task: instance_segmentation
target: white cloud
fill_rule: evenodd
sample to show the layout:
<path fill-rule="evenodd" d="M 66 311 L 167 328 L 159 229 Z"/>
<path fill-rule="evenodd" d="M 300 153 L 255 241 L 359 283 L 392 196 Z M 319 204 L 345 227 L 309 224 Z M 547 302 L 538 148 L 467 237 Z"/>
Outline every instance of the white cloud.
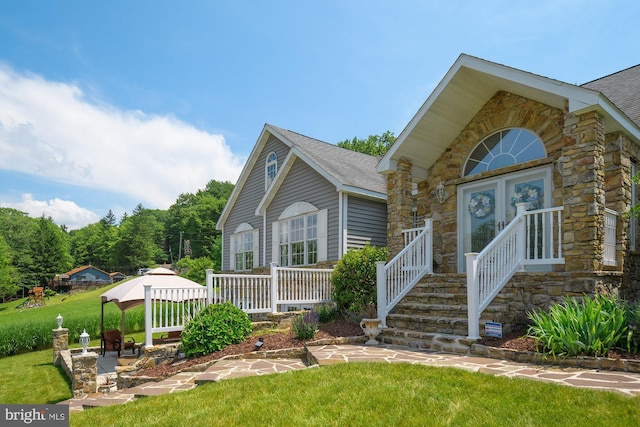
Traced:
<path fill-rule="evenodd" d="M 48 81 L 39 76 L 21 74 L 7 67 L 0 67 L 0 168 L 34 175 L 57 182 L 113 191 L 127 195 L 149 208 L 167 209 L 174 202 L 179 194 L 203 188 L 210 179 L 235 182 L 241 171 L 244 160 L 234 155 L 226 144 L 222 135 L 210 134 L 169 116 L 150 116 L 138 111 L 121 111 L 112 106 L 89 101 L 78 85 Z M 73 203 L 55 199 L 44 203 L 50 206 L 58 206 L 62 203 Z"/>
<path fill-rule="evenodd" d="M 97 222 L 99 218 L 95 213 L 80 207 L 74 202 L 56 198 L 46 201 L 34 200 L 31 194 L 22 194 L 21 201 L 12 203 L 3 201 L 2 206 L 16 209 L 26 213 L 31 217 L 37 218 L 42 216 L 51 217 L 55 223 L 60 225 L 64 224 L 70 229 L 80 229 L 88 224 Z"/>

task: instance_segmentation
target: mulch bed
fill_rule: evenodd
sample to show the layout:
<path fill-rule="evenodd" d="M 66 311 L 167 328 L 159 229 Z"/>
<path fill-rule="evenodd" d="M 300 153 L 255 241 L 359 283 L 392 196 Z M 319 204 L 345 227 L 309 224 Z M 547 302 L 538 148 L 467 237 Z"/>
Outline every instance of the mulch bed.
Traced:
<path fill-rule="evenodd" d="M 319 330 L 313 339 L 306 341 L 298 340 L 291 329 L 281 332 L 271 332 L 263 334 L 264 342 L 261 351 L 278 350 L 283 349 L 303 347 L 310 341 L 343 337 L 363 336 L 363 332 L 359 325 L 347 319 L 340 319 L 332 322 L 319 325 Z M 250 353 L 255 350 L 256 334 L 239 344 L 230 345 L 219 351 L 203 356 L 188 359 L 176 365 L 169 361 L 137 373 L 137 375 L 153 377 L 165 377 L 179 372 L 193 366 L 215 361 L 227 356 Z M 504 334 L 502 338 L 484 337 L 477 342 L 488 347 L 502 348 L 525 352 L 538 352 L 535 339 L 526 336 L 526 328 L 523 327 Z M 633 354 L 617 349 L 609 352 L 608 357 L 614 359 L 621 359 L 640 360 L 640 354 Z"/>
<path fill-rule="evenodd" d="M 342 337 L 364 336 L 363 331 L 359 325 L 347 319 L 340 319 L 329 323 L 323 323 L 319 324 L 319 329 L 312 340 L 303 341 L 296 338 L 294 333 L 291 329 L 280 332 L 267 332 L 263 335 L 253 335 L 248 339 L 238 344 L 230 345 L 219 351 L 204 356 L 191 358 L 176 365 L 169 361 L 139 372 L 135 375 L 154 377 L 165 377 L 179 372 L 193 366 L 203 364 L 217 360 L 227 356 L 245 354 L 254 351 L 257 337 L 263 337 L 264 343 L 260 350 L 264 351 L 303 347 L 307 342 Z"/>

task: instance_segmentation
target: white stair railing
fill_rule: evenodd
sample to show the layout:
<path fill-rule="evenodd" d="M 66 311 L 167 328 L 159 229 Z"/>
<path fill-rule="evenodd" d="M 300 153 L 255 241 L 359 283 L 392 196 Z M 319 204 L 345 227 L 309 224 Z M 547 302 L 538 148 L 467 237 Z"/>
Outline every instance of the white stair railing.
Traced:
<path fill-rule="evenodd" d="M 480 315 L 516 272 L 526 265 L 545 264 L 560 264 L 565 262 L 562 253 L 562 238 L 561 215 L 562 207 L 544 209 L 525 212 L 526 203 L 518 203 L 516 217 L 479 253 L 466 253 L 467 281 L 468 329 L 470 339 L 480 339 L 479 330 Z"/>
<path fill-rule="evenodd" d="M 410 243 L 388 263 L 381 261 L 376 263 L 377 273 L 377 302 L 378 318 L 382 319 L 383 326 L 386 326 L 386 317 L 393 308 L 425 274 L 432 273 L 433 265 L 433 223 L 431 219 L 427 219 L 424 228 L 418 233 L 414 235 Z"/>

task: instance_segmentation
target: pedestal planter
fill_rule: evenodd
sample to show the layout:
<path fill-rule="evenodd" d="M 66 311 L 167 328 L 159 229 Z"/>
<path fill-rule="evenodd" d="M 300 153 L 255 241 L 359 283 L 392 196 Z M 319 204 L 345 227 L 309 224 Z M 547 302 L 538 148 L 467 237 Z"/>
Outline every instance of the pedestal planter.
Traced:
<path fill-rule="evenodd" d="M 360 322 L 361 329 L 362 327 L 364 334 L 370 339 L 364 343 L 367 345 L 376 345 L 380 343 L 375 338 L 382 332 L 381 319 L 365 318 Z"/>

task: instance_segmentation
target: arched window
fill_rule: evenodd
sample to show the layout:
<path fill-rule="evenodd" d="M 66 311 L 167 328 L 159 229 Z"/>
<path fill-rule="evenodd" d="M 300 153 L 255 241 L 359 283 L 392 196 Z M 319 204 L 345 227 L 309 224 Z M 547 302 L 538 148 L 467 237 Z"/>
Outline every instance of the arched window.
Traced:
<path fill-rule="evenodd" d="M 270 185 L 274 179 L 277 173 L 277 156 L 275 152 L 271 152 L 268 156 L 266 161 L 265 170 L 265 189 L 267 189 Z"/>
<path fill-rule="evenodd" d="M 311 265 L 321 261 L 326 261 L 327 247 L 327 210 L 319 210 L 311 204 L 306 202 L 297 202 L 286 208 L 279 217 L 277 222 L 273 223 L 272 234 L 272 260 L 282 266 Z"/>
<path fill-rule="evenodd" d="M 538 136 L 532 132 L 525 129 L 517 128 L 512 128 L 499 131 L 489 136 L 479 143 L 468 158 L 464 168 L 464 176 L 468 176 L 487 171 L 495 170 L 504 167 L 537 159 L 546 157 L 546 151 L 542 142 Z"/>

